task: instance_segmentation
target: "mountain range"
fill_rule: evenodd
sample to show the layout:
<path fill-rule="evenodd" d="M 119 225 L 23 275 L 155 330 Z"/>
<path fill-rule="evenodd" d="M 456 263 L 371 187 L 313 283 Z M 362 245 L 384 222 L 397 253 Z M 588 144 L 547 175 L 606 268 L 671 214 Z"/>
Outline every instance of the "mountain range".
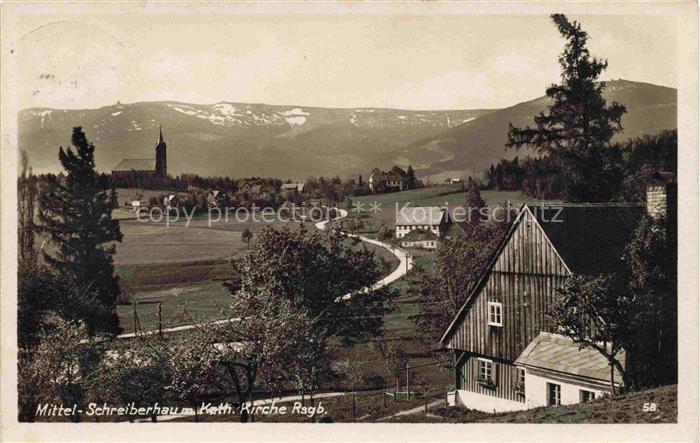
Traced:
<path fill-rule="evenodd" d="M 119 103 L 97 109 L 71 110 L 32 108 L 20 111 L 18 117 L 19 147 L 26 150 L 35 172 L 58 172 L 60 168 L 57 157 L 58 146 L 68 146 L 72 127 L 81 125 L 95 146 L 96 165 L 100 171 L 108 172 L 124 158 L 153 158 L 160 126 L 168 146 L 168 170 L 170 174 L 189 173 L 238 177 L 249 176 L 270 176 L 293 179 L 303 179 L 309 176 L 364 176 L 375 167 L 388 170 L 393 164 L 414 166 L 418 176 L 437 180 L 447 176 L 465 176 L 479 172 L 500 159 L 528 153 L 503 149 L 509 121 L 517 126 L 531 123 L 533 116 L 545 109 L 549 101 L 546 96 L 533 100 L 502 109 L 424 111 L 371 108 L 348 109 L 221 102 L 209 105 L 166 102 Z M 676 89 L 624 80 L 607 81 L 605 99 L 623 104 L 628 108 L 622 122 L 624 131 L 615 137 L 619 140 L 676 128 Z"/>

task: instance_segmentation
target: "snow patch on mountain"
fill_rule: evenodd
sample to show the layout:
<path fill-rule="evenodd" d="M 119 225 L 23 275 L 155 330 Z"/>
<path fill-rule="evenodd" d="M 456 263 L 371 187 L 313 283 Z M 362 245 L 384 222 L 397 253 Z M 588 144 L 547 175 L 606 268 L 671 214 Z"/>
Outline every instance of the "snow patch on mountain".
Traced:
<path fill-rule="evenodd" d="M 295 116 L 291 117 L 286 117 L 286 121 L 291 125 L 303 125 L 306 121 L 306 117 L 302 116 Z"/>
<path fill-rule="evenodd" d="M 175 106 L 172 108 L 175 109 L 177 111 L 190 116 L 194 116 L 199 114 L 199 112 L 189 109 L 183 109 L 179 107 Z"/>

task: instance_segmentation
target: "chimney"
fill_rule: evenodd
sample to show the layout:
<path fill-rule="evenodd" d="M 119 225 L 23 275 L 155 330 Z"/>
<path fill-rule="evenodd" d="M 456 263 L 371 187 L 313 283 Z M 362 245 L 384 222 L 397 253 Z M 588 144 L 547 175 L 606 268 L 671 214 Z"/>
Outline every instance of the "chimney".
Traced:
<path fill-rule="evenodd" d="M 646 203 L 647 214 L 654 218 L 664 217 L 670 221 L 675 218 L 677 209 L 677 185 L 674 174 L 670 172 L 655 172 L 651 178 L 651 181 L 647 184 Z"/>

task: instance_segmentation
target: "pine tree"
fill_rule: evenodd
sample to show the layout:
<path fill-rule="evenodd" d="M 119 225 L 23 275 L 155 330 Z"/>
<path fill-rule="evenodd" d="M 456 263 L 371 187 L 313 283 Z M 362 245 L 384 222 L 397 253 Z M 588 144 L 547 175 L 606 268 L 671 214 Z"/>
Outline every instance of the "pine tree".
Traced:
<path fill-rule="evenodd" d="M 468 221 L 470 224 L 475 226 L 480 224 L 482 220 L 482 211 L 488 206 L 481 196 L 478 184 L 470 177 L 469 180 L 469 185 L 467 199 L 466 203 L 467 207 L 466 208 L 468 216 Z"/>
<path fill-rule="evenodd" d="M 30 266 L 36 263 L 35 243 L 35 225 L 34 221 L 35 213 L 36 189 L 36 178 L 32 173 L 28 158 L 26 151 L 21 150 L 21 172 L 18 182 L 18 237 L 19 263 L 22 265 Z"/>
<path fill-rule="evenodd" d="M 66 172 L 65 178 L 50 177 L 40 197 L 40 213 L 41 229 L 48 234 L 58 250 L 53 256 L 45 252 L 45 260 L 64 278 L 71 280 L 81 293 L 95 304 L 96 308 L 90 312 L 82 312 L 80 316 L 86 323 L 90 332 L 99 331 L 113 333 L 120 332 L 116 310 L 116 302 L 120 289 L 115 275 L 112 256 L 115 251 L 114 242 L 120 242 L 122 238 L 118 220 L 112 219 L 113 202 L 115 191 L 107 192 L 107 183 L 95 172 L 94 145 L 88 141 L 81 127 L 74 127 L 72 137 L 73 148 L 59 149 L 59 159 Z"/>
<path fill-rule="evenodd" d="M 588 35 L 577 21 L 571 22 L 562 14 L 555 14 L 550 16 L 566 42 L 565 49 L 558 59 L 562 69 L 560 84 L 550 86 L 545 94 L 553 101 L 546 112 L 534 117 L 535 127 L 517 128 L 510 124 L 506 146 L 516 149 L 525 146 L 531 147 L 540 154 L 547 156 L 560 169 L 560 175 L 565 179 L 564 188 L 565 197 L 573 201 L 608 201 L 618 187 L 620 175 L 608 159 L 612 150 L 610 141 L 614 134 L 621 130 L 621 119 L 626 110 L 624 106 L 615 102 L 608 106 L 602 95 L 606 83 L 596 81 L 607 67 L 607 61 L 592 57 L 586 46 Z"/>
<path fill-rule="evenodd" d="M 406 188 L 409 189 L 414 189 L 416 186 L 416 179 L 414 170 L 411 165 L 409 165 L 406 174 Z"/>

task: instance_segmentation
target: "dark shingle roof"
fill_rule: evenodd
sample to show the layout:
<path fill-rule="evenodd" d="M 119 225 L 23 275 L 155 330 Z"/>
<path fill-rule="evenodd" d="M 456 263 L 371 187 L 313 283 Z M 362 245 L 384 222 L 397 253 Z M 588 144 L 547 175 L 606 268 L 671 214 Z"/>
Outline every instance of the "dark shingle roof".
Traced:
<path fill-rule="evenodd" d="M 599 351 L 589 348 L 579 349 L 579 345 L 573 343 L 571 339 L 563 335 L 541 332 L 527 347 L 516 360 L 515 364 L 585 377 L 605 381 L 610 380 L 610 367 L 605 357 Z M 624 350 L 617 355 L 624 368 Z M 622 381 L 619 372 L 615 369 L 615 380 Z"/>
<path fill-rule="evenodd" d="M 573 273 L 592 274 L 615 271 L 621 269 L 625 247 L 644 212 L 644 206 L 635 204 L 564 204 L 547 206 L 529 206 L 529 208 L 563 260 Z"/>
<path fill-rule="evenodd" d="M 111 171 L 115 172 L 136 171 L 155 171 L 155 167 L 156 159 L 124 159 Z"/>

